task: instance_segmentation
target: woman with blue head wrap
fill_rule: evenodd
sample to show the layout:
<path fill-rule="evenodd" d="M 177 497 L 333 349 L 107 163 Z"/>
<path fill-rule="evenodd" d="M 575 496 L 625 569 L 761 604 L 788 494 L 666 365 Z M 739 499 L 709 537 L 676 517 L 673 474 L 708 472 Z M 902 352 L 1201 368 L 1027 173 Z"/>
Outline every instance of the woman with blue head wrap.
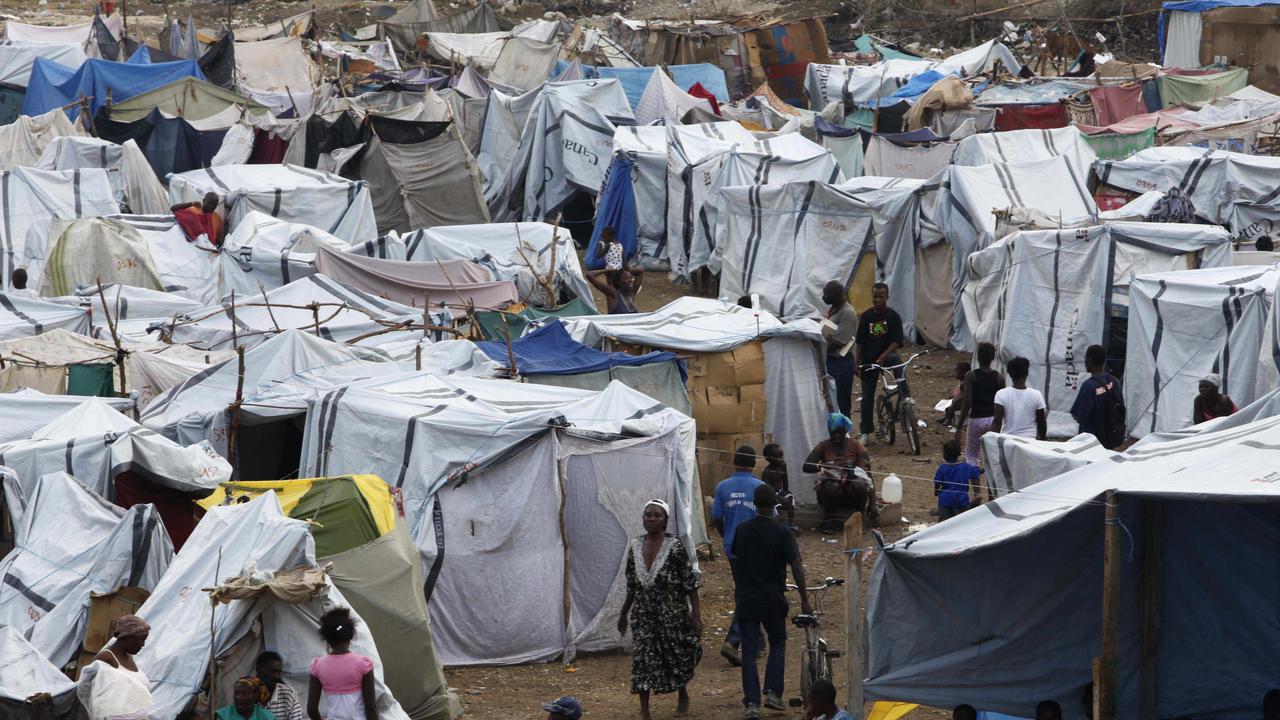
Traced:
<path fill-rule="evenodd" d="M 814 487 L 818 502 L 824 512 L 824 518 L 819 527 L 824 534 L 832 534 L 840 531 L 846 518 L 853 512 L 867 513 L 869 523 L 874 526 L 878 513 L 875 498 L 874 485 L 869 482 L 870 458 L 868 451 L 857 438 L 851 437 L 854 427 L 851 419 L 842 413 L 829 413 L 827 423 L 829 438 L 820 442 L 808 455 L 802 467 L 803 472 L 817 475 Z"/>

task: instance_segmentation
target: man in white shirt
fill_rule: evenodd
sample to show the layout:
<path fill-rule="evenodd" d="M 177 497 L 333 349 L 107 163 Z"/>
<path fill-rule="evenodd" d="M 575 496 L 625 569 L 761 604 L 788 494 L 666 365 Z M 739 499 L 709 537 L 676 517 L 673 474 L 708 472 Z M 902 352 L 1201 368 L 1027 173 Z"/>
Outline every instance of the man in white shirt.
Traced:
<path fill-rule="evenodd" d="M 1039 391 L 1026 386 L 1030 362 L 1026 357 L 1016 357 L 1006 365 L 1007 374 L 1012 386 L 1003 388 L 996 392 L 991 431 L 1044 440 L 1047 435 L 1046 405 L 1043 396 Z"/>
<path fill-rule="evenodd" d="M 11 282 L 12 288 L 9 292 L 10 295 L 34 299 L 39 299 L 39 294 L 35 291 L 27 288 L 28 276 L 27 271 L 23 268 L 16 268 L 11 275 Z"/>

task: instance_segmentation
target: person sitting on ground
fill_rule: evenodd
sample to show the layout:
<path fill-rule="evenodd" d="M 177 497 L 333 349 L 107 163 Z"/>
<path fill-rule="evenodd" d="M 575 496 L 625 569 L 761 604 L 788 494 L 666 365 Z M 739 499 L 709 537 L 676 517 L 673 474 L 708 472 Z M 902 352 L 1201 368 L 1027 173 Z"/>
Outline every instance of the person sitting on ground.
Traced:
<path fill-rule="evenodd" d="M 1229 396 L 1218 391 L 1222 384 L 1222 377 L 1215 372 L 1203 377 L 1199 382 L 1199 392 L 1193 402 L 1193 424 L 1200 424 L 1219 417 L 1230 416 L 1239 410 Z"/>
<path fill-rule="evenodd" d="M 977 711 L 973 706 L 966 704 L 962 704 L 953 708 L 952 716 L 952 720 L 977 720 Z"/>
<path fill-rule="evenodd" d="M 767 464 L 761 475 L 761 480 L 773 487 L 779 498 L 787 515 L 787 528 L 797 534 L 799 530 L 795 523 L 795 503 L 794 496 L 789 489 L 788 469 L 785 462 L 783 450 L 778 443 L 769 443 L 761 450 Z"/>
<path fill-rule="evenodd" d="M 978 344 L 977 351 L 978 368 L 968 372 L 962 385 L 962 400 L 956 424 L 957 438 L 963 438 L 962 446 L 964 450 L 966 462 L 978 467 L 981 447 L 981 437 L 990 430 L 993 421 L 995 394 L 1006 385 L 1005 376 L 991 367 L 997 353 L 993 343 L 983 342 Z"/>
<path fill-rule="evenodd" d="M 717 484 L 715 491 L 711 514 L 713 525 L 723 538 L 723 549 L 728 560 L 732 576 L 736 578 L 736 563 L 731 549 L 737 526 L 755 517 L 756 510 L 753 504 L 754 490 L 764 483 L 752 474 L 757 461 L 755 450 L 750 446 L 744 445 L 737 448 L 733 457 L 735 473 Z M 738 652 L 741 642 L 738 624 L 736 618 L 731 622 L 719 653 L 735 668 L 741 664 Z"/>
<path fill-rule="evenodd" d="M 134 656 L 142 650 L 149 636 L 150 627 L 143 619 L 135 615 L 124 615 L 116 619 L 112 640 L 93 658 L 93 662 L 82 669 L 77 688 L 77 695 L 91 720 L 146 720 L 153 701 L 150 691 L 149 679 L 138 668 Z"/>
<path fill-rule="evenodd" d="M 171 210 L 189 240 L 194 241 L 201 235 L 205 235 L 210 243 L 216 247 L 222 247 L 224 225 L 222 217 L 216 213 L 220 201 L 219 196 L 213 192 L 208 192 L 201 201 L 181 203 L 171 206 Z"/>
<path fill-rule="evenodd" d="M 1280 687 L 1267 692 L 1263 700 L 1263 720 L 1280 720 Z"/>
<path fill-rule="evenodd" d="M 873 526 L 878 512 L 873 484 L 868 483 L 858 476 L 855 469 L 871 472 L 870 454 L 860 441 L 850 436 L 853 429 L 852 421 L 841 413 L 830 413 L 828 420 L 829 438 L 818 443 L 806 458 L 802 468 L 803 472 L 818 475 L 814 486 L 817 500 L 825 514 L 819 529 L 823 534 L 833 534 L 840 531 L 847 516 L 853 512 L 865 512 Z"/>
<path fill-rule="evenodd" d="M 956 381 L 950 393 L 950 402 L 944 414 L 942 424 L 947 427 L 954 427 L 956 417 L 963 403 L 963 394 L 964 382 L 970 371 L 970 364 L 966 362 L 957 362 L 955 369 L 954 377 Z"/>
<path fill-rule="evenodd" d="M 616 271 L 602 270 L 589 271 L 586 278 L 605 298 L 606 314 L 625 314 L 638 312 L 635 299 L 643 279 L 643 271 L 624 268 Z"/>
<path fill-rule="evenodd" d="M 572 696 L 563 696 L 553 701 L 541 704 L 542 710 L 548 712 L 547 720 L 582 720 L 583 708 L 579 700 Z"/>
<path fill-rule="evenodd" d="M 958 441 L 953 439 L 945 442 L 942 447 L 944 460 L 935 473 L 934 482 L 935 494 L 938 498 L 938 517 L 941 522 L 962 513 L 970 507 L 970 497 L 971 493 L 976 505 L 980 496 L 980 486 L 978 481 L 984 471 L 980 468 L 960 461 L 960 449 Z"/>
<path fill-rule="evenodd" d="M 1027 387 L 1026 383 L 1031 361 L 1024 357 L 1016 357 L 1007 364 L 1007 372 L 1013 387 L 1005 387 L 997 392 L 994 399 L 994 411 L 991 431 L 995 432 L 1044 440 L 1047 436 L 1046 404 L 1039 390 Z"/>
<path fill-rule="evenodd" d="M 1055 701 L 1047 700 L 1039 703 L 1036 708 L 1035 715 L 1035 720 L 1062 720 L 1062 711 L 1060 705 Z"/>
<path fill-rule="evenodd" d="M 267 700 L 262 703 L 264 708 L 279 720 L 305 720 L 305 711 L 294 690 L 283 679 L 283 659 L 278 653 L 268 650 L 260 654 L 255 664 L 255 674 L 262 681 L 268 692 Z"/>
<path fill-rule="evenodd" d="M 614 228 L 610 227 L 604 227 L 601 232 L 595 251 L 594 260 L 602 264 L 605 271 L 615 272 L 623 269 L 625 265 L 624 248 L 617 240 Z"/>
<path fill-rule="evenodd" d="M 320 701 L 322 693 L 327 699 L 328 705 L 324 720 L 377 720 L 378 715 L 372 659 L 349 649 L 356 632 L 355 621 L 348 608 L 339 607 L 328 611 L 320 619 L 319 634 L 328 646 L 328 654 L 315 658 L 311 664 L 307 713 L 310 720 L 321 720 Z"/>
<path fill-rule="evenodd" d="M 837 692 L 833 683 L 829 680 L 820 678 L 813 681 L 810 686 L 806 704 L 805 720 L 852 720 L 850 713 L 837 707 Z"/>
<path fill-rule="evenodd" d="M 25 268 L 18 267 L 14 270 L 11 276 L 11 284 L 12 288 L 8 294 L 18 296 L 30 298 L 39 298 L 38 292 L 27 288 L 28 278 L 28 274 Z"/>
<path fill-rule="evenodd" d="M 1274 252 L 1274 243 L 1272 238 L 1268 235 L 1261 235 L 1255 243 L 1255 250 L 1262 252 Z"/>
<path fill-rule="evenodd" d="M 216 720 L 276 720 L 276 716 L 263 707 L 263 703 L 268 699 L 270 694 L 262 680 L 255 676 L 246 676 L 238 679 L 235 683 L 233 690 L 233 703 L 216 710 Z"/>
<path fill-rule="evenodd" d="M 1102 345 L 1091 345 L 1085 351 L 1085 366 L 1090 375 L 1080 386 L 1070 413 L 1078 424 L 1079 433 L 1092 435 L 1107 449 L 1116 449 L 1124 435 L 1124 427 L 1113 428 L 1113 407 L 1117 402 L 1123 408 L 1123 401 L 1119 381 L 1106 371 L 1106 353 Z"/>

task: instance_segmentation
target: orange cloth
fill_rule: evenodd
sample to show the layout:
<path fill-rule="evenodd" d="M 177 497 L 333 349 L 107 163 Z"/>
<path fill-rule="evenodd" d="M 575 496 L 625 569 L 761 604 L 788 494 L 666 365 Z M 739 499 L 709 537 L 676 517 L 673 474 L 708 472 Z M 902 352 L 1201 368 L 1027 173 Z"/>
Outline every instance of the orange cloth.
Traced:
<path fill-rule="evenodd" d="M 180 209 L 174 213 L 189 240 L 193 241 L 201 234 L 207 235 L 211 243 L 216 247 L 220 247 L 223 239 L 224 221 L 217 212 L 205 213 L 199 205 Z"/>

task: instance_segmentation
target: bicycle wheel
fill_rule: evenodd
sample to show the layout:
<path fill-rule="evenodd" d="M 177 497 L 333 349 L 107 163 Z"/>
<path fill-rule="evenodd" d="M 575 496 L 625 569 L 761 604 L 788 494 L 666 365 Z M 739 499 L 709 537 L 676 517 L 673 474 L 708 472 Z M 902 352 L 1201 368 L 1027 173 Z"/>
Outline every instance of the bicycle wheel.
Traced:
<path fill-rule="evenodd" d="M 905 398 L 899 406 L 899 415 L 909 447 L 913 455 L 919 455 L 921 450 L 918 426 L 914 403 L 911 398 Z"/>
<path fill-rule="evenodd" d="M 832 674 L 830 660 L 828 653 L 828 645 L 825 639 L 820 639 L 818 645 L 813 664 L 814 666 L 813 674 L 815 679 L 832 680 Z M 805 697 L 808 697 L 807 692 Z"/>
<path fill-rule="evenodd" d="M 890 445 L 894 444 L 896 437 L 895 409 L 891 400 L 883 397 L 879 399 L 878 410 L 878 417 L 880 432 L 885 442 Z"/>
<path fill-rule="evenodd" d="M 817 679 L 815 663 L 815 654 L 807 649 L 804 653 L 804 661 L 802 662 L 800 680 L 800 692 L 801 698 L 808 698 L 811 685 Z"/>

